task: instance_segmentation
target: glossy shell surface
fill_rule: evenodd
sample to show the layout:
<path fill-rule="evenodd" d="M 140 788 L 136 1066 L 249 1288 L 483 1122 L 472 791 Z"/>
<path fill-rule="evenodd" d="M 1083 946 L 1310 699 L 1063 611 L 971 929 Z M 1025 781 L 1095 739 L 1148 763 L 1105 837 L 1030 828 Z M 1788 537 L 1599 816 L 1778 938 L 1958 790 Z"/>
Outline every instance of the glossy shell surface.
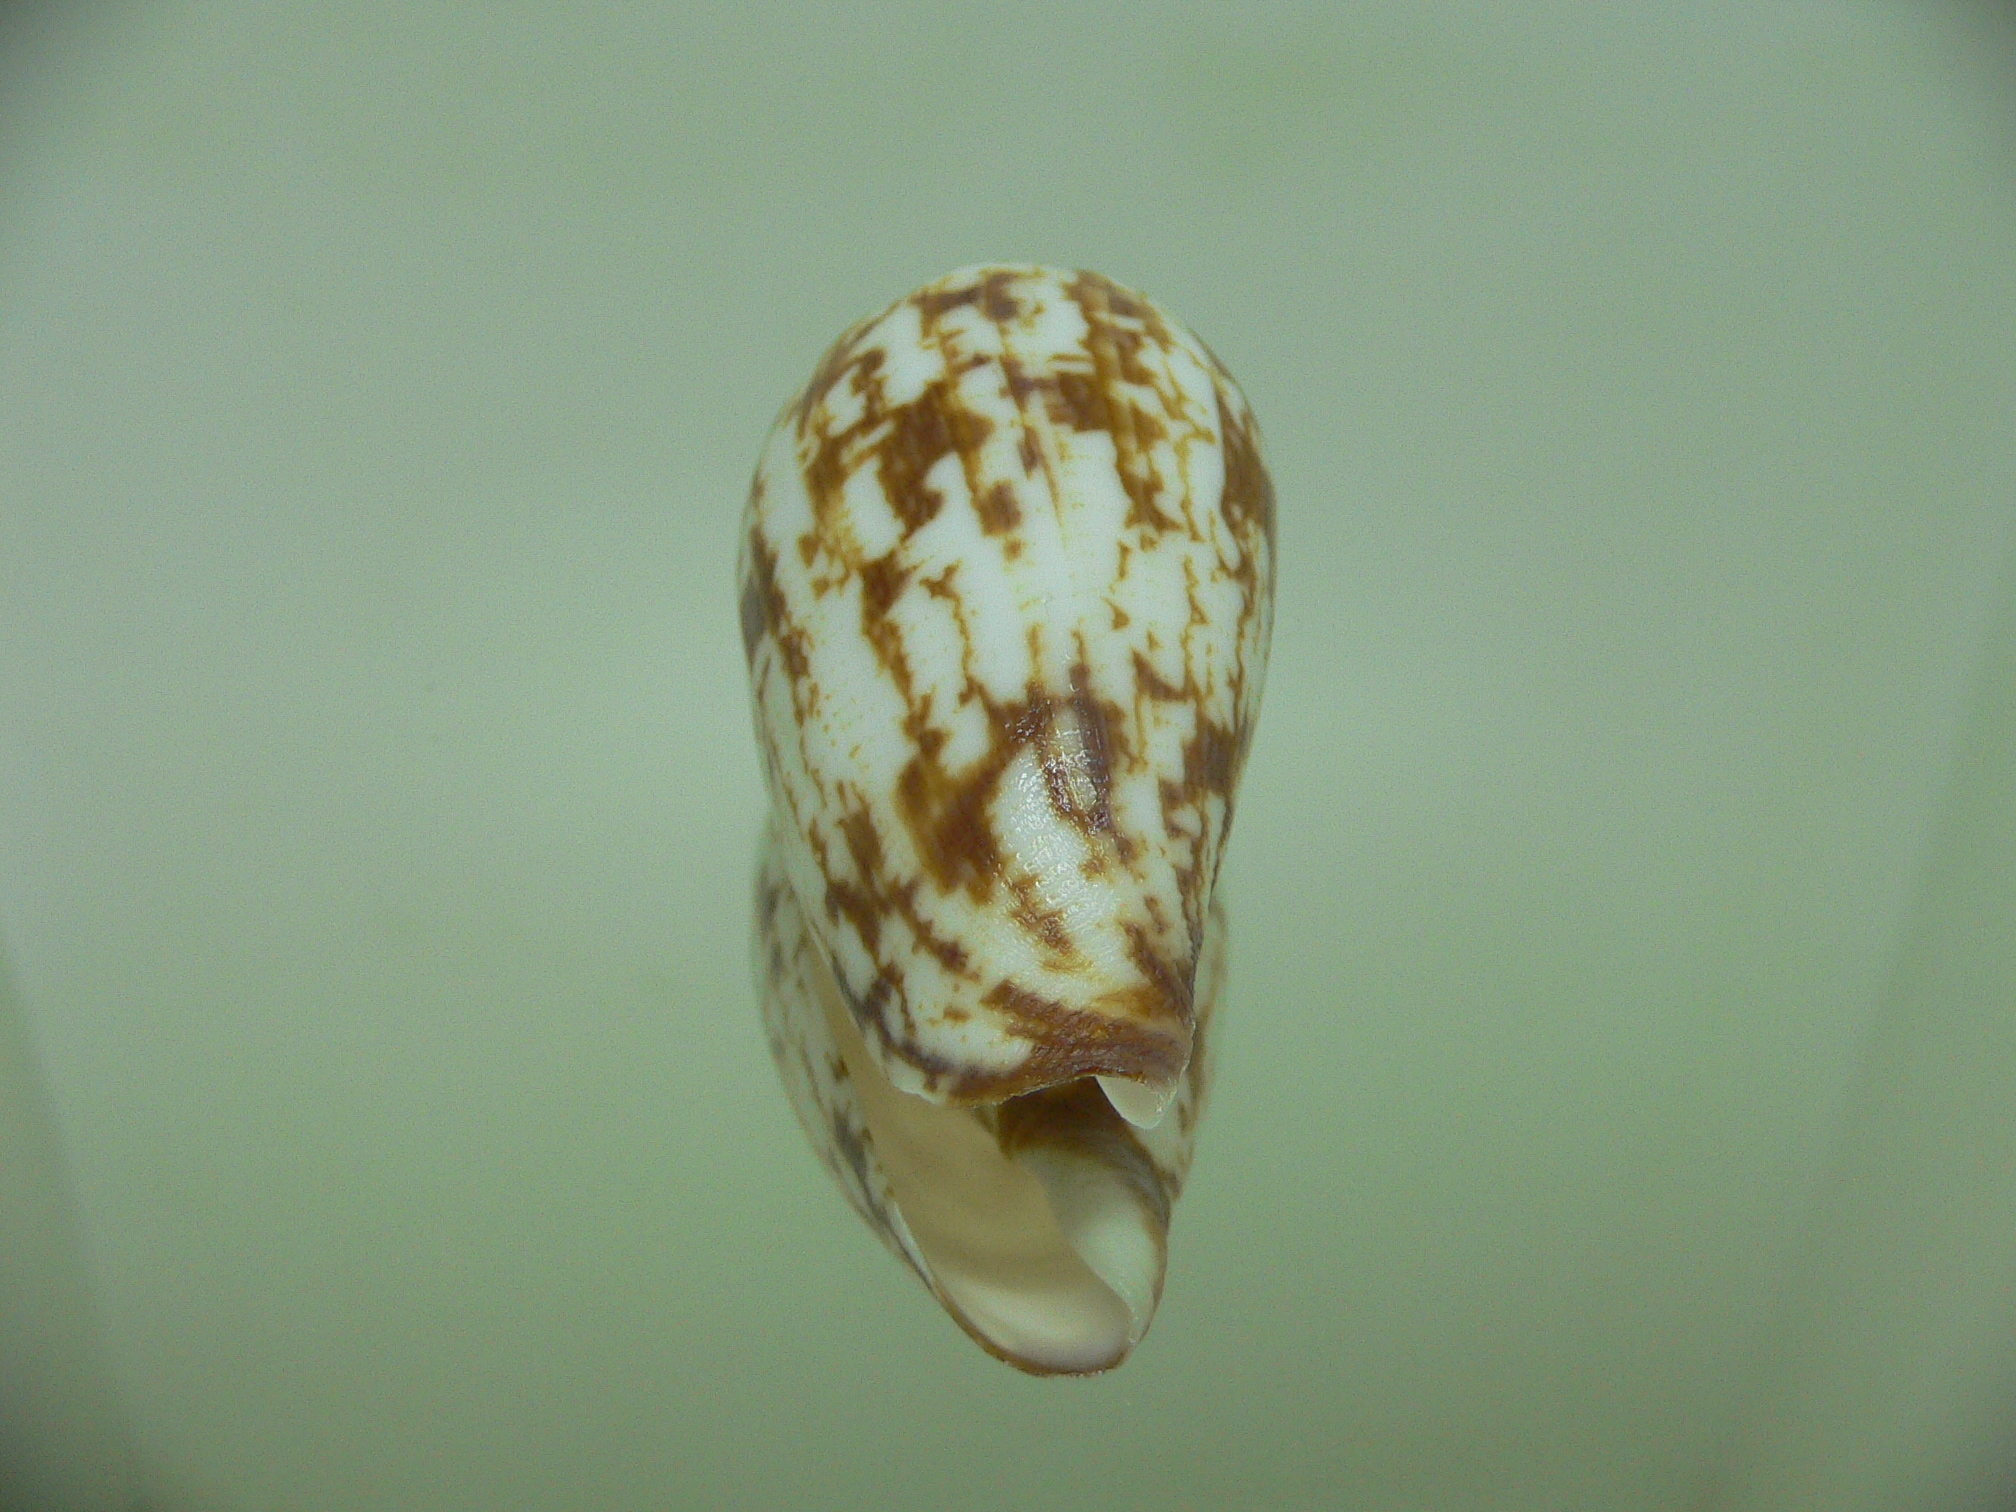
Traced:
<path fill-rule="evenodd" d="M 1209 350 L 1145 299 L 1092 274 L 990 266 L 948 275 L 844 334 L 773 430 L 751 490 L 740 562 L 742 628 L 754 689 L 758 735 L 793 886 L 821 922 L 841 989 L 892 1083 L 935 1100 L 992 1101 L 1089 1074 L 1130 1081 L 1128 1112 L 1150 1120 L 1189 1060 L 1192 977 L 1240 773 L 1259 706 L 1271 616 L 1275 506 L 1246 402 Z"/>
<path fill-rule="evenodd" d="M 775 424 L 751 487 L 738 562 L 741 623 L 771 810 L 758 868 L 755 963 L 770 1045 L 797 1114 L 852 1203 L 984 1348 L 1032 1372 L 1086 1373 L 1115 1365 L 1142 1336 L 1161 1293 L 1170 1206 L 1185 1179 L 1205 1089 L 1204 1031 L 1222 975 L 1222 927 L 1213 891 L 1259 706 L 1272 613 L 1275 502 L 1246 400 L 1198 338 L 1143 297 L 1094 274 L 1005 264 L 948 274 L 844 333 Z"/>

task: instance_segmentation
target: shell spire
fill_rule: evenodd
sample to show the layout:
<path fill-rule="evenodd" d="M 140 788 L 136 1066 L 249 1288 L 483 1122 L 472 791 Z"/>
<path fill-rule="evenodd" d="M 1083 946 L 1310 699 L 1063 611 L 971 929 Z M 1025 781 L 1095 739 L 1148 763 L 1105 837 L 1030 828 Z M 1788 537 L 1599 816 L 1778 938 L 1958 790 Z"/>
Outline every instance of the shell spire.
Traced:
<path fill-rule="evenodd" d="M 1016 265 L 965 268 L 919 290 L 843 334 L 772 430 L 750 491 L 739 564 L 742 628 L 775 827 L 775 858 L 861 1050 L 893 1090 L 944 1107 L 989 1109 L 1050 1089 L 1095 1085 L 1128 1126 L 1153 1130 L 1184 1087 L 1198 1029 L 1197 973 L 1235 793 L 1259 706 L 1271 619 L 1275 507 L 1250 411 L 1232 379 L 1198 338 L 1147 300 L 1095 274 Z M 1077 1165 L 1037 1155 L 1057 1212 L 1084 1206 Z"/>

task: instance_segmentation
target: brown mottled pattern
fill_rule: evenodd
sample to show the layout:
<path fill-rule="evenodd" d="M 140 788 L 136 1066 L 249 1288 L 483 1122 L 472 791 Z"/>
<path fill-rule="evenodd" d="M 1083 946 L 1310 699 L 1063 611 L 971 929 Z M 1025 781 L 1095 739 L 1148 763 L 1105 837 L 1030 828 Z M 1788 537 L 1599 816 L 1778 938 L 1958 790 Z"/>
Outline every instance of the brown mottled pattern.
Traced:
<path fill-rule="evenodd" d="M 741 610 L 756 712 L 787 874 L 867 1042 L 897 1087 L 946 1102 L 993 1102 L 1100 1073 L 1173 1089 L 1193 1056 L 1193 978 L 1207 910 L 1260 700 L 1271 612 L 1274 502 L 1249 408 L 1224 369 L 1196 337 L 1144 298 L 1093 274 L 1013 266 L 963 270 L 923 289 L 842 335 L 774 429 L 749 496 L 741 563 Z"/>
<path fill-rule="evenodd" d="M 768 1046 L 791 1104 L 813 1146 L 855 1210 L 906 1264 L 929 1284 L 929 1267 L 902 1219 L 888 1178 L 881 1168 L 864 1115 L 849 1088 L 846 1064 L 824 1029 L 820 993 L 822 979 L 830 982 L 830 974 L 785 878 L 772 826 L 759 848 L 754 937 L 755 971 Z"/>
<path fill-rule="evenodd" d="M 769 1050 L 798 1121 L 852 1207 L 985 1349 L 1026 1370 L 1029 1362 L 1005 1354 L 973 1326 L 936 1283 L 928 1256 L 909 1230 L 841 1053 L 829 1033 L 822 999 L 837 987 L 788 881 L 775 822 L 767 826 L 758 852 L 754 940 L 755 973 Z M 979 1120 L 1009 1158 L 1032 1145 L 1051 1144 L 1087 1155 L 1119 1174 L 1140 1199 L 1163 1237 L 1192 1162 L 1198 1124 L 1208 1092 L 1208 1045 L 1224 983 L 1224 913 L 1214 900 L 1198 968 L 1192 1054 L 1166 1116 L 1154 1129 L 1137 1129 L 1122 1121 L 1090 1079 L 1080 1079 L 993 1104 L 976 1105 L 959 1115 Z"/>

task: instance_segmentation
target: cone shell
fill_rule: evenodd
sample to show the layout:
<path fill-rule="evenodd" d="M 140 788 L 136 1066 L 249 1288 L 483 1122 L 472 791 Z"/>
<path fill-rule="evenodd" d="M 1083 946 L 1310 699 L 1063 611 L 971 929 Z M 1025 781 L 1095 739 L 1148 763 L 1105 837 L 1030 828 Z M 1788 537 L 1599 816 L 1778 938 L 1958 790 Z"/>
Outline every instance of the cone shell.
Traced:
<path fill-rule="evenodd" d="M 1250 411 L 1228 374 L 1196 337 L 1140 296 L 1091 273 L 991 265 L 948 274 L 841 336 L 773 429 L 751 488 L 739 563 L 742 628 L 773 815 L 772 869 L 838 1006 L 833 1053 L 870 1065 L 890 1094 L 999 1120 L 1011 1101 L 1091 1096 L 1100 1113 L 1152 1130 L 1187 1090 L 1198 1030 L 1198 976 L 1217 871 L 1265 677 L 1275 551 L 1273 498 Z M 1051 1171 L 1049 1203 L 1061 1212 L 1084 1199 L 1081 1183 Z M 766 1012 L 787 1023 L 765 955 Z"/>

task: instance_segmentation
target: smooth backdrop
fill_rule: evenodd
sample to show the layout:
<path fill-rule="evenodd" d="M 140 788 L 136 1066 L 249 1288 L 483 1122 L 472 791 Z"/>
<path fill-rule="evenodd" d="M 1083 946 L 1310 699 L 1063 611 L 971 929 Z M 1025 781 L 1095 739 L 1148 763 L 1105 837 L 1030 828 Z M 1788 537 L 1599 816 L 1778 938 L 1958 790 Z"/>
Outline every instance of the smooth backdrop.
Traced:
<path fill-rule="evenodd" d="M 1 1368 L 25 1401 L 10 1462 L 77 1504 L 278 1512 L 520 1508 L 1697 1509 L 1775 1483 L 1896 1402 L 1880 1353 L 1811 1343 L 1869 1293 L 1812 1301 L 1832 1243 L 1882 1191 L 1829 1198 L 1867 1061 L 1890 1002 L 1955 1003 L 1991 1038 L 2008 1019 L 2015 948 L 1988 921 L 1975 988 L 1912 998 L 1942 920 L 1979 893 L 1938 842 L 1961 730 L 2012 690 L 1980 670 L 2016 527 L 2016 63 L 2000 11 L 1936 5 L 759 4 L 162 3 L 18 8 L 0 22 L 0 905 L 11 1230 Z M 977 1352 L 851 1216 L 800 1139 L 765 1057 L 746 966 L 751 855 L 762 806 L 730 580 L 742 493 L 769 421 L 841 327 L 950 267 L 1002 258 L 1091 266 L 1164 302 L 1203 333 L 1253 399 L 1279 493 L 1281 570 L 1272 669 L 1225 875 L 1235 952 L 1218 1076 L 1157 1322 L 1134 1361 L 1091 1383 L 1026 1380 Z M 1989 1067 L 1960 1144 L 1993 1165 L 2010 1141 L 2011 1069 L 1944 1039 L 1914 1087 Z M 2007 1255 L 1962 1225 L 1941 1261 L 1991 1277 Z M 1860 1383 L 1837 1412 L 1791 1408 L 1807 1378 Z M 1895 1457 L 1825 1505 L 1893 1495 Z M 1990 1284 L 1974 1345 L 2013 1320 Z"/>

